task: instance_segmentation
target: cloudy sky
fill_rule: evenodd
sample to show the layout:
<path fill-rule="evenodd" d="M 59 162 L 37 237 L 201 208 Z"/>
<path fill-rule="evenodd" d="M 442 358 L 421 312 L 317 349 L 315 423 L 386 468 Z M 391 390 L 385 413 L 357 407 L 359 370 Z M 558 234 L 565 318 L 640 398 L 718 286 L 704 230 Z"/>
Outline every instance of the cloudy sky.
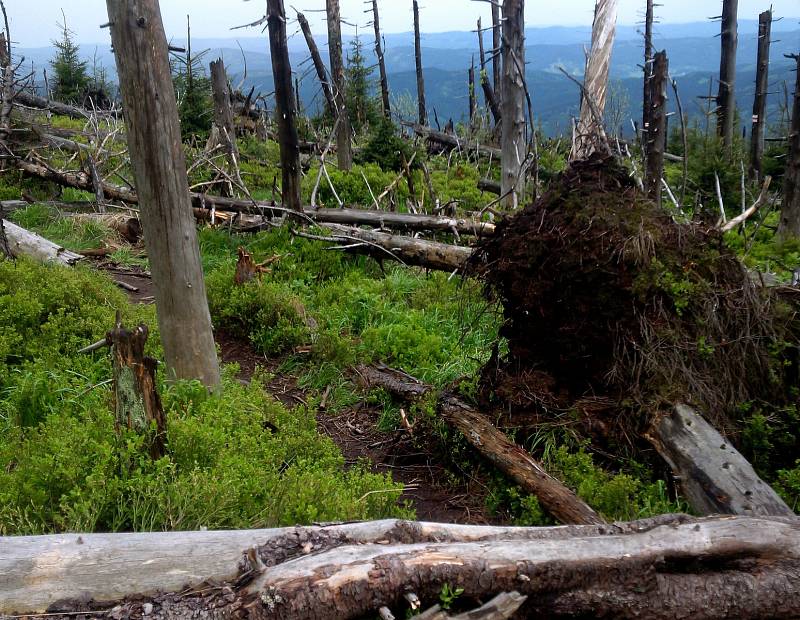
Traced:
<path fill-rule="evenodd" d="M 20 47 L 46 46 L 57 34 L 62 8 L 68 24 L 80 43 L 107 42 L 108 34 L 97 27 L 106 20 L 105 0 L 4 0 L 10 17 L 13 38 Z M 230 34 L 229 28 L 251 22 L 265 13 L 264 0 L 160 0 L 161 8 L 168 37 L 180 37 L 185 29 L 185 16 L 191 13 L 193 36 L 203 37 L 256 36 L 257 30 L 240 30 Z M 489 5 L 485 2 L 470 0 L 420 0 L 423 32 L 434 32 L 472 29 L 479 15 L 490 16 Z M 527 0 L 526 23 L 531 26 L 591 24 L 594 0 Z M 661 21 L 675 23 L 697 21 L 720 13 L 721 0 L 659 0 L 664 6 L 657 9 Z M 412 29 L 411 0 L 380 0 L 382 26 L 386 32 L 405 32 Z M 740 18 L 754 18 L 772 2 L 776 16 L 800 17 L 800 2 L 796 0 L 739 0 Z M 326 0 L 286 0 L 287 12 L 293 15 L 292 7 L 305 12 L 316 32 L 325 32 L 322 16 Z M 364 13 L 364 0 L 341 0 L 343 18 L 355 25 L 366 26 L 371 18 Z M 632 24 L 640 22 L 644 0 L 620 0 L 619 23 Z"/>

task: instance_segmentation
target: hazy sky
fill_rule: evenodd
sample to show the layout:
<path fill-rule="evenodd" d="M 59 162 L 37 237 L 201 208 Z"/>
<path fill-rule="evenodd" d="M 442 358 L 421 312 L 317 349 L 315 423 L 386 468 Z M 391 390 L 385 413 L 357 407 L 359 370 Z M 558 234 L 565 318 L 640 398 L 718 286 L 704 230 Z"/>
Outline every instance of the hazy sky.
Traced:
<path fill-rule="evenodd" d="M 21 47 L 46 46 L 57 34 L 62 8 L 68 25 L 76 34 L 80 43 L 107 42 L 108 34 L 97 27 L 106 20 L 105 0 L 5 0 L 10 20 L 13 39 Z M 229 28 L 254 21 L 265 13 L 265 2 L 260 0 L 160 0 L 161 8 L 168 37 L 181 37 L 185 31 L 185 16 L 191 13 L 193 37 L 245 37 L 259 35 L 256 29 L 238 30 L 231 34 Z M 472 0 L 420 0 L 423 32 L 434 32 L 473 29 L 479 14 L 488 20 L 490 12 L 488 3 Z M 526 8 L 527 26 L 591 24 L 595 0 L 528 0 Z M 721 13 L 721 0 L 659 0 L 664 5 L 656 10 L 661 21 L 675 23 L 701 20 Z M 387 32 L 405 32 L 413 29 L 411 0 L 379 0 L 383 30 Z M 800 16 L 800 0 L 739 0 L 739 18 L 753 19 L 772 2 L 776 16 Z M 305 12 L 316 32 L 325 32 L 323 13 L 313 13 L 324 9 L 325 0 L 286 0 L 287 13 L 294 15 L 293 7 Z M 372 17 L 364 13 L 364 0 L 341 0 L 343 19 L 364 29 Z M 632 25 L 640 20 L 644 0 L 620 0 L 619 22 Z M 296 23 L 290 23 L 290 35 L 296 30 Z"/>

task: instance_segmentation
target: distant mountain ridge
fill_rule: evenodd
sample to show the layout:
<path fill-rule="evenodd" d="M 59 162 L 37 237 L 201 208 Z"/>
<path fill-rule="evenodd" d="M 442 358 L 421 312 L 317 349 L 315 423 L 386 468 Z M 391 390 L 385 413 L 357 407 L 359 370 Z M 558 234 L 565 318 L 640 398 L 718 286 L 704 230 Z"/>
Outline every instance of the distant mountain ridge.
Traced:
<path fill-rule="evenodd" d="M 569 128 L 569 117 L 576 112 L 578 99 L 575 87 L 559 73 L 560 66 L 577 77 L 583 73 L 584 47 L 590 40 L 590 29 L 586 27 L 527 28 L 527 75 L 537 119 L 549 133 Z M 473 32 L 423 33 L 423 63 L 425 71 L 428 103 L 441 119 L 463 119 L 467 112 L 467 70 L 474 58 L 477 64 L 477 35 Z M 657 49 L 667 49 L 671 74 L 686 91 L 684 106 L 690 114 L 700 114 L 694 98 L 708 91 L 708 79 L 717 73 L 719 64 L 719 24 L 708 21 L 684 24 L 659 24 L 655 29 L 654 42 Z M 209 62 L 220 55 L 224 58 L 232 81 L 268 93 L 273 89 L 267 37 L 192 39 L 193 50 L 208 50 L 204 61 Z M 641 104 L 642 43 L 638 26 L 618 26 L 612 66 L 612 90 L 634 110 Z M 385 34 L 387 70 L 394 99 L 415 98 L 413 33 Z M 757 20 L 739 20 L 739 34 L 737 96 L 742 117 L 748 117 L 753 94 L 757 39 Z M 794 18 L 774 22 L 771 61 L 771 81 L 776 91 L 784 80 L 790 81 L 791 62 L 782 56 L 800 50 L 800 23 Z M 316 77 L 306 61 L 309 52 L 301 35 L 290 37 L 290 55 L 293 68 L 301 79 L 301 99 L 308 110 L 317 110 L 320 99 Z M 90 67 L 95 63 L 106 68 L 111 79 L 115 80 L 114 60 L 108 45 L 82 45 L 81 52 Z M 26 57 L 25 66 L 40 71 L 54 54 L 52 47 L 30 49 L 18 48 L 17 53 Z M 368 62 L 374 61 L 371 36 L 361 36 Z M 319 35 L 316 40 L 327 58 L 327 38 Z M 776 113 L 777 97 L 772 96 L 771 113 Z M 171 42 L 179 47 L 185 44 L 184 39 L 176 38 Z M 491 46 L 491 33 L 485 33 L 487 48 Z M 346 49 L 354 37 L 345 37 Z"/>

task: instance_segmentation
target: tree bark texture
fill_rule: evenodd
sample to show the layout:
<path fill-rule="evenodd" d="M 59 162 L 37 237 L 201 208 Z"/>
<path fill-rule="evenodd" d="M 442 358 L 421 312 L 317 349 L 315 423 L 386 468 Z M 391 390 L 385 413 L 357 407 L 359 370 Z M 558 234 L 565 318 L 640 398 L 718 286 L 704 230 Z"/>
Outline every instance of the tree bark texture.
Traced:
<path fill-rule="evenodd" d="M 723 9 L 721 21 L 721 56 L 718 94 L 717 99 L 717 133 L 723 140 L 724 145 L 729 148 L 732 146 L 734 137 L 734 123 L 736 112 L 735 89 L 736 65 L 736 57 L 738 41 L 738 23 L 737 19 L 738 7 L 738 0 L 723 0 Z"/>
<path fill-rule="evenodd" d="M 501 64 L 502 54 L 502 29 L 500 17 L 500 7 L 499 2 L 491 2 L 492 20 L 492 39 L 493 43 L 492 54 L 493 80 L 493 89 L 497 98 L 501 98 L 502 90 L 502 68 Z"/>
<path fill-rule="evenodd" d="M 156 385 L 156 373 L 157 361 L 143 354 L 148 336 L 148 327 L 143 324 L 132 330 L 127 330 L 119 324 L 107 334 L 106 341 L 111 345 L 112 355 L 115 413 L 117 428 L 126 428 L 145 436 L 151 458 L 157 460 L 165 455 L 166 427 L 166 419 Z"/>
<path fill-rule="evenodd" d="M 286 29 L 286 17 L 283 0 L 268 0 L 267 12 L 271 57 L 275 86 L 276 109 L 275 113 L 278 127 L 282 178 L 282 202 L 286 208 L 298 211 L 302 211 L 299 141 L 296 124 L 296 115 Z"/>
<path fill-rule="evenodd" d="M 667 143 L 667 102 L 668 62 L 666 51 L 661 51 L 655 55 L 653 66 L 653 73 L 648 82 L 650 107 L 649 124 L 645 135 L 646 141 L 646 162 L 645 189 L 648 196 L 660 206 L 662 194 L 662 182 L 665 154 Z"/>
<path fill-rule="evenodd" d="M 527 492 L 536 496 L 545 510 L 559 521 L 566 524 L 596 524 L 605 522 L 599 515 L 573 492 L 545 471 L 542 465 L 527 452 L 508 439 L 506 435 L 495 427 L 488 418 L 451 394 L 443 394 L 438 401 L 438 413 L 447 424 L 457 429 L 477 451 L 518 484 Z M 357 369 L 358 378 L 369 387 L 380 387 L 392 394 L 413 402 L 431 393 L 432 388 L 403 373 L 386 367 L 362 366 Z"/>
<path fill-rule="evenodd" d="M 647 133 L 650 123 L 650 115 L 651 107 L 650 96 L 651 88 L 649 83 L 653 73 L 653 59 L 654 55 L 653 38 L 654 8 L 654 0 L 646 0 L 645 17 L 644 48 L 644 63 L 643 67 L 644 77 L 643 95 L 642 128 L 643 135 L 642 144 L 646 145 Z M 646 155 L 646 146 L 645 148 L 645 157 Z"/>
<path fill-rule="evenodd" d="M 413 0 L 414 37 L 415 41 L 415 51 L 416 73 L 418 101 L 418 118 L 419 124 L 424 126 L 428 124 L 428 120 L 425 93 L 424 77 L 422 59 L 420 21 L 418 0 Z"/>
<path fill-rule="evenodd" d="M 214 108 L 214 123 L 219 131 L 219 140 L 230 160 L 232 166 L 238 168 L 239 155 L 236 143 L 236 132 L 231 102 L 231 92 L 223 60 L 219 58 L 215 61 L 211 62 L 210 67 Z"/>
<path fill-rule="evenodd" d="M 53 113 L 58 115 L 67 116 L 74 119 L 85 120 L 93 114 L 97 114 L 101 116 L 112 116 L 116 117 L 117 113 L 113 111 L 89 111 L 85 109 L 44 98 L 29 92 L 23 91 L 16 95 L 14 99 L 15 103 L 26 107 L 43 110 L 48 110 Z"/>
<path fill-rule="evenodd" d="M 127 128 L 127 140 L 140 202 L 141 217 L 153 279 L 160 333 L 170 378 L 198 379 L 211 388 L 220 382 L 219 368 L 208 306 L 195 224 L 190 201 L 185 160 L 169 63 L 167 42 L 161 18 L 158 0 L 106 0 Z"/>
<path fill-rule="evenodd" d="M 524 200 L 524 191 L 526 171 L 527 145 L 525 137 L 526 120 L 525 115 L 525 61 L 524 0 L 504 0 L 502 6 L 503 14 L 502 29 L 503 37 L 502 54 L 503 68 L 501 113 L 502 117 L 501 160 L 501 202 L 507 209 L 517 209 Z"/>
<path fill-rule="evenodd" d="M 784 190 L 783 203 L 778 233 L 784 237 L 800 237 L 800 54 L 790 56 L 796 61 L 796 78 L 792 117 L 789 134 L 789 152 L 784 180 Z"/>
<path fill-rule="evenodd" d="M 391 109 L 389 97 L 389 87 L 380 27 L 380 19 L 377 0 L 372 0 L 373 24 L 375 36 L 375 51 L 378 62 L 381 92 L 382 106 L 383 113 L 385 118 L 389 119 L 391 115 Z"/>
<path fill-rule="evenodd" d="M 670 412 L 656 418 L 646 435 L 658 452 L 670 466 L 679 482 L 683 495 L 698 514 L 728 514 L 754 516 L 795 516 L 793 512 L 770 486 L 760 479 L 746 459 L 715 429 L 690 407 L 679 404 Z"/>
<path fill-rule="evenodd" d="M 497 159 L 501 159 L 502 150 L 496 148 L 482 145 L 475 146 L 461 141 L 457 136 L 449 134 L 427 127 L 419 125 L 411 124 L 416 134 L 427 139 L 431 142 L 438 144 L 448 150 L 458 149 L 463 150 L 465 154 L 476 153 L 480 156 Z"/>
<path fill-rule="evenodd" d="M 762 164 L 765 133 L 767 125 L 767 101 L 769 86 L 769 64 L 771 37 L 772 11 L 768 10 L 759 14 L 758 47 L 757 59 L 756 86 L 753 109 L 750 152 L 750 176 L 758 181 L 762 179 Z"/>
<path fill-rule="evenodd" d="M 607 96 L 609 74 L 616 27 L 618 0 L 597 0 L 592 33 L 592 44 L 586 67 L 580 113 L 573 152 L 570 156 L 571 161 L 586 159 L 598 149 L 598 142 L 604 140 L 604 113 Z"/>
<path fill-rule="evenodd" d="M 331 86 L 324 63 L 310 28 L 309 22 L 303 13 L 297 12 L 297 18 L 305 39 L 323 92 L 328 110 L 331 115 L 335 117 L 336 113 L 336 105 Z"/>
<path fill-rule="evenodd" d="M 339 0 L 326 0 L 326 5 L 330 64 L 338 122 L 336 136 L 338 165 L 341 170 L 351 170 L 353 162 L 353 157 L 351 139 L 351 128 L 346 103 L 346 87 L 343 57 L 341 30 L 341 21 Z"/>
<path fill-rule="evenodd" d="M 477 117 L 478 111 L 475 73 L 474 58 L 468 73 L 469 103 L 469 111 L 470 127 L 474 128 Z"/>
<path fill-rule="evenodd" d="M 0 585 L 0 613 L 63 609 L 85 618 L 216 619 L 346 620 L 372 616 L 383 605 L 403 614 L 405 593 L 414 592 L 423 602 L 436 600 L 445 584 L 463 589 L 462 599 L 488 599 L 500 592 L 515 592 L 527 597 L 516 618 L 569 618 L 582 617 L 715 620 L 726 618 L 793 618 L 800 614 L 800 524 L 797 519 L 735 518 L 699 519 L 676 516 L 626 524 L 548 528 L 482 528 L 393 521 L 265 531 L 110 535 L 71 535 L 0 539 L 5 552 L 0 560 L 8 579 Z"/>

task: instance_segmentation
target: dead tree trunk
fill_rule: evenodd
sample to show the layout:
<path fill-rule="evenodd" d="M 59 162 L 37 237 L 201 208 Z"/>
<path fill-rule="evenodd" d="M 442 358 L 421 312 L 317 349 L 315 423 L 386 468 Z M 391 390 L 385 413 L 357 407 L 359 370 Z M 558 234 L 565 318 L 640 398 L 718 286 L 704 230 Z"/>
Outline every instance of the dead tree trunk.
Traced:
<path fill-rule="evenodd" d="M 526 119 L 525 114 L 525 59 L 524 0 L 504 0 L 502 29 L 503 35 L 502 55 L 503 65 L 502 97 L 501 180 L 501 202 L 507 209 L 517 209 L 524 199 L 527 152 L 527 144 L 525 138 Z"/>
<path fill-rule="evenodd" d="M 297 18 L 309 50 L 325 99 L 328 110 L 331 116 L 335 117 L 336 113 L 336 105 L 327 72 L 317 45 L 313 37 L 308 20 L 303 13 L 297 12 Z"/>
<path fill-rule="evenodd" d="M 341 33 L 341 21 L 339 0 L 326 0 L 326 6 L 331 75 L 334 89 L 334 97 L 336 105 L 337 127 L 336 133 L 338 166 L 342 170 L 351 170 L 353 162 L 353 157 L 351 139 L 351 129 L 346 102 L 346 90 Z"/>
<path fill-rule="evenodd" d="M 660 206 L 662 193 L 662 181 L 667 140 L 666 122 L 667 114 L 667 96 L 668 62 L 666 51 L 661 51 L 655 55 L 653 66 L 653 74 L 648 81 L 650 106 L 649 123 L 646 135 L 646 161 L 645 190 L 648 196 Z"/>
<path fill-rule="evenodd" d="M 788 56 L 796 61 L 796 79 L 792 117 L 789 133 L 789 152 L 784 181 L 784 190 L 783 203 L 778 233 L 784 237 L 800 237 L 800 54 Z"/>
<path fill-rule="evenodd" d="M 502 100 L 502 69 L 501 65 L 502 51 L 502 28 L 500 18 L 500 7 L 499 2 L 491 2 L 492 20 L 492 39 L 493 43 L 492 54 L 493 82 L 493 88 L 495 96 L 498 100 Z"/>
<path fill-rule="evenodd" d="M 600 524 L 604 520 L 573 492 L 547 473 L 540 463 L 511 441 L 484 416 L 451 394 L 443 394 L 438 401 L 439 415 L 451 426 L 455 428 L 485 457 L 526 491 L 536 496 L 545 510 L 561 522 L 567 524 Z M 384 367 L 364 366 L 357 369 L 358 376 L 367 386 L 383 388 L 390 393 L 406 400 L 415 401 L 431 393 L 434 389 L 398 371 Z"/>
<path fill-rule="evenodd" d="M 218 133 L 217 146 L 222 146 L 229 161 L 230 169 L 234 179 L 239 179 L 239 154 L 236 142 L 236 132 L 231 102 L 231 93 L 223 60 L 219 58 L 210 64 L 210 68 L 214 109 L 214 125 Z M 223 184 L 226 189 L 233 189 L 227 188 L 228 184 Z"/>
<path fill-rule="evenodd" d="M 141 217 L 153 279 L 160 332 L 170 378 L 201 380 L 206 386 L 216 386 L 221 381 L 208 306 L 195 224 L 190 201 L 185 160 L 169 63 L 167 42 L 161 18 L 158 0 L 106 0 L 127 128 L 127 138 L 141 209 Z"/>
<path fill-rule="evenodd" d="M 280 149 L 282 180 L 282 200 L 284 207 L 297 211 L 302 211 L 299 142 L 295 118 L 296 113 L 294 102 L 291 72 L 286 30 L 286 18 L 283 0 L 268 0 L 267 12 L 271 58 L 275 84 L 276 116 Z"/>
<path fill-rule="evenodd" d="M 469 96 L 469 118 L 470 128 L 474 128 L 477 119 L 478 109 L 476 93 L 475 71 L 474 56 L 468 74 Z"/>
<path fill-rule="evenodd" d="M 386 68 L 380 28 L 380 21 L 377 0 L 372 0 L 373 24 L 375 36 L 375 51 L 378 61 L 383 112 L 385 118 L 389 119 L 391 115 L 391 110 L 389 96 L 388 78 Z"/>
<path fill-rule="evenodd" d="M 732 146 L 734 138 L 734 123 L 736 111 L 735 91 L 736 59 L 738 36 L 738 24 L 737 20 L 738 6 L 738 0 L 723 0 L 723 10 L 721 18 L 721 55 L 719 85 L 717 100 L 717 133 L 722 139 L 724 144 L 728 149 Z"/>
<path fill-rule="evenodd" d="M 654 0 L 646 0 L 644 43 L 644 63 L 643 68 L 644 76 L 643 97 L 642 120 L 642 137 L 641 142 L 645 147 L 645 157 L 646 151 L 647 132 L 650 124 L 650 114 L 652 105 L 650 99 L 650 80 L 653 74 L 653 57 L 654 53 L 653 42 L 654 4 Z"/>
<path fill-rule="evenodd" d="M 417 0 L 413 0 L 414 37 L 415 39 L 415 53 L 418 105 L 418 119 L 420 124 L 424 126 L 428 124 L 427 110 L 425 96 L 425 90 L 422 60 L 420 27 L 419 8 Z"/>
<path fill-rule="evenodd" d="M 495 127 L 499 127 L 501 123 L 502 117 L 498 96 L 500 91 L 495 88 L 493 89 L 488 77 L 486 69 L 486 60 L 484 48 L 482 23 L 479 17 L 477 26 L 478 34 L 480 65 L 481 69 L 480 76 L 480 81 L 486 103 L 490 110 L 495 123 Z M 500 64 L 500 56 L 498 50 L 493 57 L 493 65 Z M 499 79 L 500 72 L 495 69 L 495 79 Z M 493 12 L 496 7 L 493 5 Z"/>
<path fill-rule="evenodd" d="M 53 262 L 68 266 L 72 266 L 81 260 L 82 256 L 72 252 L 40 236 L 6 220 L 0 220 L 0 225 L 5 233 L 7 248 L 13 257 L 25 256 L 41 262 Z"/>
<path fill-rule="evenodd" d="M 146 437 L 149 452 L 152 459 L 157 460 L 165 455 L 166 419 L 157 389 L 155 380 L 157 361 L 143 354 L 148 336 L 148 328 L 144 323 L 132 331 L 126 329 L 118 322 L 115 328 L 106 335 L 106 342 L 111 346 L 112 354 L 114 395 L 116 424 L 118 429 L 126 428 Z"/>
<path fill-rule="evenodd" d="M 793 517 L 794 513 L 770 486 L 760 479 L 748 461 L 715 429 L 690 407 L 678 404 L 671 413 L 657 417 L 651 426 L 647 436 L 658 452 L 670 466 L 680 484 L 683 496 L 688 500 L 693 510 L 702 515 L 717 514 L 728 514 L 752 516 L 782 516 Z"/>
<path fill-rule="evenodd" d="M 750 152 L 751 156 L 750 165 L 750 176 L 759 182 L 762 177 L 762 162 L 767 121 L 767 99 L 769 87 L 769 64 L 771 37 L 772 11 L 768 10 L 759 15 L 758 49 L 757 60 L 756 89 L 753 109 Z"/>
<path fill-rule="evenodd" d="M 600 149 L 598 142 L 604 140 L 604 116 L 610 66 L 615 34 L 617 16 L 618 0 L 597 0 L 592 33 L 592 44 L 586 67 L 580 114 L 576 132 L 576 137 L 570 159 L 574 161 L 588 158 L 591 154 Z"/>

